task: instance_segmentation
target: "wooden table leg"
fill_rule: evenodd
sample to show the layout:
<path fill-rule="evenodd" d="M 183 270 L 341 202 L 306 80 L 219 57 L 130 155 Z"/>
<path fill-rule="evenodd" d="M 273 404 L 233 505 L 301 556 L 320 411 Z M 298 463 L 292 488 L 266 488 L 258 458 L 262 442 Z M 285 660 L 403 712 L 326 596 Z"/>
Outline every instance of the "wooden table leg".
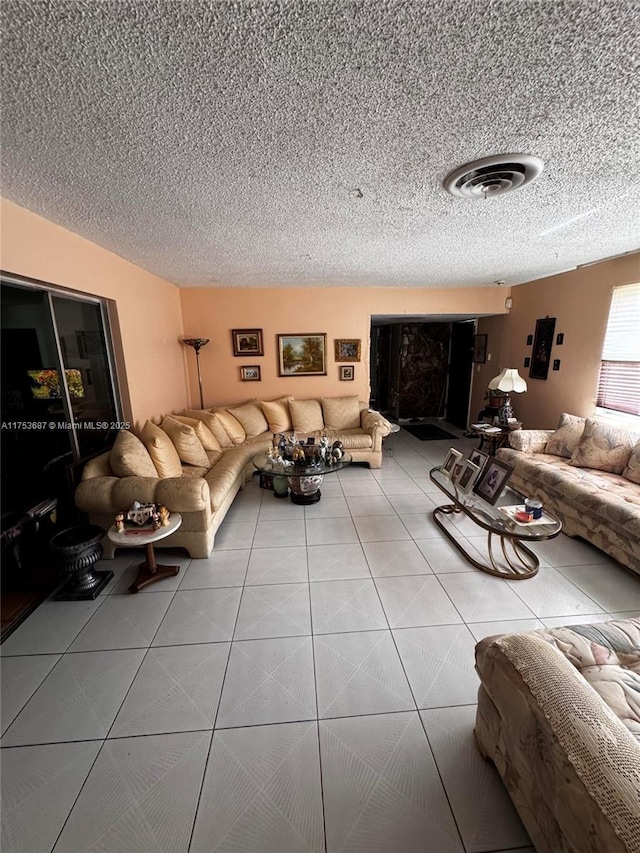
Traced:
<path fill-rule="evenodd" d="M 145 545 L 146 553 L 146 558 L 144 562 L 140 564 L 136 579 L 129 588 L 129 592 L 136 593 L 141 589 L 164 578 L 175 576 L 179 573 L 179 566 L 165 566 L 157 563 L 153 543 L 148 543 Z"/>

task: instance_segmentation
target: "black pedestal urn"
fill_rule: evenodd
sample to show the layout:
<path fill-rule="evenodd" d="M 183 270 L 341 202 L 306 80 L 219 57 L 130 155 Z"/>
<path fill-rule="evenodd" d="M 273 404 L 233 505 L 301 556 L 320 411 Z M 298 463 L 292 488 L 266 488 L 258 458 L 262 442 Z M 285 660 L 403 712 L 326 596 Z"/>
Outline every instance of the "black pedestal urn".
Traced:
<path fill-rule="evenodd" d="M 96 525 L 79 525 L 61 531 L 50 540 L 49 547 L 58 560 L 61 570 L 70 576 L 54 597 L 58 600 L 83 600 L 96 598 L 114 576 L 113 571 L 94 571 L 93 567 L 103 555 L 103 548 L 100 541 L 105 533 L 104 529 Z"/>

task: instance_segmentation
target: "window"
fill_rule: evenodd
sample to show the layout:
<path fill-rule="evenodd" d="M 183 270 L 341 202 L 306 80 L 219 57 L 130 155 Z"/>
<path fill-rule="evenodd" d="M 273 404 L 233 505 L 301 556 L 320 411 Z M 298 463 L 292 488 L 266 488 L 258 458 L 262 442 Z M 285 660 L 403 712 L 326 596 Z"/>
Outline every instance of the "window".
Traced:
<path fill-rule="evenodd" d="M 613 290 L 612 300 L 602 356 L 597 396 L 597 406 L 619 412 L 640 416 L 640 283 L 618 287 Z"/>

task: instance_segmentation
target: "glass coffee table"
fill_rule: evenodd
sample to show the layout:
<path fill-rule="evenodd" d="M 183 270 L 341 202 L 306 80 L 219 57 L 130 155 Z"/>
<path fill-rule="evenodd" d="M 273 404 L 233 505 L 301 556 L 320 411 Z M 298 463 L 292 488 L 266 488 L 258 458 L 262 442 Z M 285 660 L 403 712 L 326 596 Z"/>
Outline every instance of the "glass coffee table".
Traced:
<path fill-rule="evenodd" d="M 265 454 L 257 455 L 253 461 L 253 465 L 260 473 L 270 475 L 274 477 L 285 477 L 290 491 L 290 498 L 293 503 L 301 505 L 310 505 L 318 502 L 321 498 L 320 487 L 326 475 L 336 473 L 351 464 L 353 458 L 345 452 L 340 461 L 332 464 L 328 464 L 319 459 L 313 460 L 306 460 L 304 464 L 296 464 L 286 461 L 274 461 Z"/>
<path fill-rule="evenodd" d="M 462 494 L 453 483 L 442 471 L 439 466 L 430 470 L 430 478 L 449 499 L 449 503 L 437 507 L 433 512 L 434 521 L 447 537 L 472 565 L 487 573 L 512 580 L 528 579 L 538 573 L 539 559 L 524 543 L 548 540 L 557 537 L 562 529 L 562 522 L 545 508 L 541 519 L 526 523 L 518 523 L 510 516 L 514 513 L 502 510 L 518 505 L 524 505 L 524 498 L 512 489 L 506 488 L 494 507 L 475 493 Z M 462 514 L 481 529 L 487 532 L 487 560 L 482 562 L 468 552 L 463 543 L 465 537 L 456 531 L 454 525 L 445 523 L 452 516 Z"/>

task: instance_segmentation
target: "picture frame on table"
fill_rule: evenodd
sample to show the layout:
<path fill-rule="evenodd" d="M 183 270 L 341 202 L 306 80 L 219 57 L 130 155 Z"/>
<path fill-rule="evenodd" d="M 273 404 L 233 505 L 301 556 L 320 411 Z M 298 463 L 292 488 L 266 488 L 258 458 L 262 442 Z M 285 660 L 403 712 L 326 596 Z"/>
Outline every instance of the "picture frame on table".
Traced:
<path fill-rule="evenodd" d="M 490 504 L 495 505 L 503 491 L 514 469 L 512 466 L 499 460 L 494 457 L 490 457 L 483 469 L 481 475 L 476 481 L 473 487 L 473 492 L 478 495 Z"/>
<path fill-rule="evenodd" d="M 264 355 L 263 339 L 263 333 L 262 329 L 232 329 L 232 333 L 233 355 L 237 357 L 248 356 L 260 356 Z"/>
<path fill-rule="evenodd" d="M 244 366 L 240 368 L 241 381 L 261 381 L 261 368 L 257 365 L 252 366 Z"/>
<path fill-rule="evenodd" d="M 484 466 L 490 457 L 488 453 L 479 449 L 475 449 L 470 452 L 468 457 L 469 461 L 478 466 L 482 472 Z"/>
<path fill-rule="evenodd" d="M 453 448 L 450 449 L 440 469 L 444 476 L 451 478 L 456 464 L 463 458 L 461 453 Z"/>
<path fill-rule="evenodd" d="M 326 364 L 326 333 L 317 333 L 313 334 L 277 334 L 279 376 L 300 376 L 327 375 Z"/>
<path fill-rule="evenodd" d="M 340 381 L 353 381 L 355 376 L 354 366 L 350 365 L 340 365 Z"/>
<path fill-rule="evenodd" d="M 479 465 L 468 459 L 454 466 L 460 470 L 455 472 L 453 480 L 454 484 L 461 493 L 466 494 L 472 489 L 482 470 Z"/>
<path fill-rule="evenodd" d="M 334 356 L 336 362 L 359 362 L 361 359 L 361 339 L 334 339 Z"/>

